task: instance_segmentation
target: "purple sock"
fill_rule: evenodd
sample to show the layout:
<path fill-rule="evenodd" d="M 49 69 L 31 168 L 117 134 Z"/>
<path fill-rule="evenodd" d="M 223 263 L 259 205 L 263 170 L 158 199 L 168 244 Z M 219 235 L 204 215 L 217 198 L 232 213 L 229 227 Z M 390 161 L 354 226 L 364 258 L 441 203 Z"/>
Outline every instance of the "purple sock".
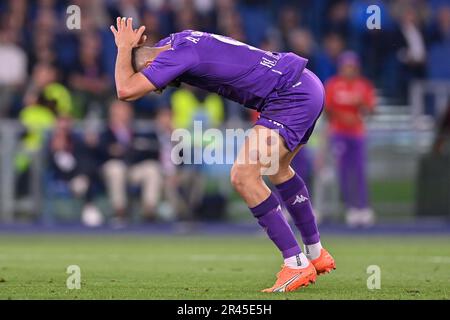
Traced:
<path fill-rule="evenodd" d="M 254 216 L 258 219 L 258 223 L 264 228 L 270 238 L 282 253 L 283 257 L 287 258 L 301 253 L 301 250 L 296 240 L 292 230 L 282 213 L 280 205 L 277 199 L 272 192 L 269 197 L 257 206 L 250 209 Z"/>
<path fill-rule="evenodd" d="M 300 232 L 302 237 L 303 243 L 307 245 L 316 243 L 320 241 L 320 237 L 313 212 L 307 187 L 301 177 L 296 174 L 287 181 L 276 186 L 277 189 L 288 211 L 292 217 L 296 226 Z"/>

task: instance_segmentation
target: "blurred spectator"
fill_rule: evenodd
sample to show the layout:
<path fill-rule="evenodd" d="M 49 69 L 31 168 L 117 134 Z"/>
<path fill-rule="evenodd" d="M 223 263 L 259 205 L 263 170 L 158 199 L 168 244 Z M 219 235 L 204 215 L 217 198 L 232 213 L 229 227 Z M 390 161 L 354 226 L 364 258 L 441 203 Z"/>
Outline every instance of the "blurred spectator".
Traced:
<path fill-rule="evenodd" d="M 433 28 L 430 39 L 431 45 L 428 54 L 427 66 L 428 72 L 427 76 L 431 79 L 450 80 L 450 63 L 441 63 L 450 57 L 450 5 L 439 8 L 436 14 L 437 20 Z"/>
<path fill-rule="evenodd" d="M 212 128 L 216 128 L 222 125 L 225 116 L 224 111 L 224 104 L 222 98 L 216 94 L 210 93 L 197 88 L 188 88 L 192 90 L 181 88 L 173 93 L 171 100 L 173 115 L 173 121 L 175 128 L 185 128 L 189 130 L 193 130 L 194 121 L 201 121 L 203 129 Z M 195 211 L 203 204 L 205 189 L 206 178 L 201 165 L 192 165 L 191 158 L 188 165 L 183 163 L 180 167 L 178 176 L 180 192 L 180 215 L 187 218 L 193 217 Z M 191 153 L 200 152 L 205 144 L 212 142 L 210 141 L 204 141 L 203 138 L 193 135 L 192 148 Z"/>
<path fill-rule="evenodd" d="M 366 153 L 366 140 L 363 116 L 374 111 L 375 103 L 375 95 L 373 86 L 370 81 L 360 75 L 360 62 L 355 52 L 344 52 L 339 58 L 339 74 L 326 82 L 326 111 L 330 125 L 331 137 L 330 141 L 337 167 L 339 184 L 346 210 L 347 223 L 351 226 L 368 226 L 374 223 L 374 213 L 370 208 L 368 192 L 368 186 L 366 168 L 367 164 Z"/>
<path fill-rule="evenodd" d="M 46 6 L 44 5 L 38 9 L 35 19 L 30 21 L 31 36 L 29 40 L 29 56 L 32 66 L 39 63 L 54 64 L 56 63 L 56 52 L 55 35 L 58 28 L 58 22 L 56 13 L 52 8 L 50 4 Z"/>
<path fill-rule="evenodd" d="M 359 55 L 361 59 L 361 67 L 366 76 L 370 78 L 377 86 L 383 90 L 382 94 L 399 101 L 399 103 L 405 103 L 404 95 L 398 94 L 401 90 L 402 81 L 398 75 L 399 63 L 396 51 L 400 44 L 398 39 L 393 35 L 394 24 L 392 20 L 388 5 L 397 1 L 389 2 L 382 0 L 354 0 L 349 2 L 350 5 L 348 18 L 350 22 L 350 33 L 346 41 L 351 49 L 356 51 Z M 377 19 L 379 23 L 379 29 L 370 29 L 367 27 L 368 17 L 378 13 L 379 9 L 379 15 Z M 376 5 L 377 11 L 369 13 L 367 11 L 368 7 Z M 409 2 L 409 0 L 397 2 Z"/>
<path fill-rule="evenodd" d="M 76 107 L 70 111 L 78 118 L 84 118 L 86 111 L 103 106 L 107 103 L 112 86 L 115 52 L 114 44 L 108 28 L 117 16 L 133 16 L 135 26 L 144 23 L 147 27 L 148 45 L 152 45 L 167 34 L 185 29 L 197 29 L 223 34 L 268 50 L 277 51 L 293 51 L 310 59 L 309 67 L 324 80 L 334 73 L 336 57 L 345 44 L 360 53 L 365 73 L 377 84 L 383 95 L 404 100 L 409 82 L 416 78 L 422 78 L 427 72 L 432 79 L 446 79 L 450 77 L 445 62 L 449 50 L 450 8 L 435 4 L 422 0 L 383 1 L 379 0 L 300 1 L 208 0 L 135 0 L 93 1 L 75 0 L 70 3 L 80 6 L 82 13 L 82 30 L 66 30 L 64 16 L 67 3 L 53 0 L 39 1 L 11 0 L 1 2 L 0 53 L 12 49 L 20 53 L 14 53 L 14 59 L 0 59 L 5 66 L 0 69 L 0 88 L 7 87 L 20 75 L 19 88 L 26 78 L 23 69 L 27 64 L 24 52 L 28 58 L 28 73 L 32 74 L 36 65 L 53 65 L 57 70 L 58 82 L 74 93 Z M 382 30 L 368 30 L 366 26 L 367 15 L 366 8 L 372 4 L 380 6 Z M 166 96 L 152 99 L 144 99 L 135 104 L 141 112 L 153 115 L 155 108 L 165 103 Z M 10 101 L 2 104 L 3 115 L 15 96 L 10 94 L 11 90 L 0 89 L 0 99 Z M 1 78 L 1 73 L 6 74 L 6 70 L 14 70 L 15 77 Z M 18 106 L 14 103 L 14 110 L 10 115 L 17 115 Z M 430 34 L 425 35 L 425 26 L 431 26 Z M 429 40 L 429 55 L 427 55 L 425 39 Z M 393 31 L 394 17 L 398 27 Z M 39 90 L 35 90 L 34 97 L 38 94 Z M 32 103 L 27 99 L 25 105 Z M 12 68 L 13 63 L 20 65 Z"/>
<path fill-rule="evenodd" d="M 23 49 L 17 44 L 17 33 L 10 29 L 0 30 L 0 118 L 1 118 L 9 114 L 10 110 L 9 109 L 15 97 L 26 81 L 27 73 L 27 57 Z"/>
<path fill-rule="evenodd" d="M 242 25 L 242 20 L 237 10 L 235 5 L 235 1 L 218 1 L 216 5 L 217 7 L 217 19 L 216 24 L 217 32 L 226 36 L 232 37 L 239 41 L 245 41 L 245 34 Z"/>
<path fill-rule="evenodd" d="M 433 26 L 432 35 L 431 33 L 430 42 L 433 44 L 442 44 L 450 42 L 450 5 L 448 6 L 444 6 L 439 8 L 435 15 L 436 15 L 436 22 Z"/>
<path fill-rule="evenodd" d="M 43 93 L 41 93 L 36 100 L 36 102 L 29 105 L 22 110 L 19 116 L 20 122 L 24 130 L 20 143 L 19 150 L 15 157 L 15 170 L 18 177 L 17 191 L 20 196 L 26 195 L 29 191 L 28 186 L 28 175 L 32 158 L 43 146 L 46 132 L 54 126 L 57 114 L 55 101 L 50 99 Z"/>
<path fill-rule="evenodd" d="M 109 111 L 109 121 L 108 126 L 100 136 L 99 145 L 103 158 L 103 173 L 108 194 L 116 216 L 116 221 L 119 225 L 125 222 L 126 213 L 128 205 L 128 195 L 127 188 L 128 184 L 141 187 L 141 192 L 143 217 L 151 221 L 156 218 L 155 213 L 156 208 L 160 195 L 160 187 L 162 183 L 161 171 L 159 163 L 160 153 L 160 147 L 158 138 L 155 132 L 139 132 L 134 129 L 132 108 L 130 104 L 120 101 L 116 101 L 111 104 Z"/>
<path fill-rule="evenodd" d="M 83 117 L 86 111 L 81 108 L 91 109 L 96 104 L 101 107 L 103 101 L 105 101 L 111 91 L 111 83 L 105 71 L 106 67 L 101 58 L 101 48 L 99 36 L 95 33 L 82 34 L 80 48 L 77 61 L 69 78 L 69 83 L 74 90 L 76 117 Z"/>
<path fill-rule="evenodd" d="M 426 50 L 426 44 L 422 22 L 415 8 L 411 6 L 407 6 L 402 12 L 399 18 L 398 27 L 394 40 L 399 49 L 396 53 L 401 66 L 400 73 L 399 84 L 401 97 L 405 102 L 406 100 L 408 85 L 412 80 L 426 77 L 425 76 Z"/>
<path fill-rule="evenodd" d="M 173 113 L 175 128 L 191 128 L 195 120 L 203 120 L 203 127 L 217 127 L 221 125 L 224 120 L 225 115 L 224 112 L 224 104 L 222 98 L 216 94 L 207 92 L 206 91 L 191 87 L 190 90 L 182 88 L 179 89 L 174 92 L 171 98 L 171 102 Z"/>
<path fill-rule="evenodd" d="M 155 120 L 158 137 L 161 148 L 160 153 L 161 173 L 163 177 L 161 186 L 164 192 L 164 200 L 161 212 L 171 215 L 178 215 L 176 218 L 180 220 L 185 220 L 191 217 L 190 216 L 189 203 L 186 203 L 179 193 L 180 189 L 180 176 L 179 167 L 177 167 L 171 159 L 173 143 L 171 139 L 173 130 L 173 120 L 170 108 L 164 107 L 158 110 Z"/>
<path fill-rule="evenodd" d="M 175 28 L 177 31 L 188 30 L 195 30 L 199 29 L 200 24 L 200 18 L 197 14 L 194 7 L 188 4 L 186 4 L 181 7 L 175 11 Z"/>
<path fill-rule="evenodd" d="M 324 27 L 326 34 L 331 32 L 336 33 L 343 37 L 348 37 L 350 29 L 349 12 L 349 6 L 348 1 L 344 0 L 337 1 L 331 1 L 330 6 L 327 11 L 327 19 L 324 19 Z"/>
<path fill-rule="evenodd" d="M 50 135 L 47 149 L 48 167 L 51 179 L 48 183 L 52 184 L 58 182 L 64 182 L 76 197 L 83 199 L 84 205 L 82 213 L 82 219 L 83 223 L 89 226 L 99 226 L 103 221 L 103 217 L 101 213 L 93 203 L 94 197 L 94 184 L 98 179 L 98 162 L 93 151 L 83 138 L 74 132 L 72 125 L 72 119 L 65 117 L 61 117 L 57 119 L 56 124 Z"/>
<path fill-rule="evenodd" d="M 343 52 L 345 48 L 345 44 L 343 38 L 337 33 L 328 33 L 324 38 L 323 42 L 322 49 L 317 52 L 316 57 L 316 65 L 315 72 L 324 83 L 327 79 L 336 74 L 337 70 L 337 60 L 339 55 Z"/>
<path fill-rule="evenodd" d="M 153 45 L 157 43 L 157 42 L 165 36 L 160 33 L 160 25 L 159 18 L 156 12 L 151 11 L 149 10 L 145 10 L 142 15 L 143 19 L 142 20 L 142 24 L 146 26 L 147 43 L 144 45 Z"/>
<path fill-rule="evenodd" d="M 294 29 L 289 32 L 288 37 L 288 42 L 289 50 L 299 55 L 308 59 L 309 60 L 308 64 L 308 68 L 315 71 L 316 65 L 316 61 L 314 60 L 314 56 L 316 52 L 317 47 L 312 35 L 310 31 L 306 29 Z"/>
<path fill-rule="evenodd" d="M 441 155 L 446 155 L 450 156 L 450 104 L 448 104 L 447 109 L 438 127 L 436 137 L 433 146 L 433 153 Z"/>
<path fill-rule="evenodd" d="M 370 84 L 362 90 L 364 98 L 353 98 L 361 83 L 370 83 L 356 75 L 350 77 L 343 67 L 336 78 L 338 56 L 348 47 L 360 53 L 362 71 L 377 87 L 377 91 L 387 105 L 406 103 L 405 98 L 410 81 L 425 77 L 435 80 L 450 80 L 450 8 L 447 1 L 405 0 L 338 0 L 269 1 L 265 0 L 107 0 L 97 1 L 75 0 L 69 2 L 81 7 L 82 30 L 68 30 L 65 25 L 67 1 L 45 0 L 0 0 L 0 117 L 18 117 L 25 129 L 16 159 L 16 168 L 20 175 L 20 181 L 25 181 L 31 156 L 43 146 L 46 131 L 52 128 L 57 118 L 65 119 L 69 115 L 82 120 L 104 118 L 114 85 L 114 65 L 116 50 L 109 28 L 117 16 L 133 16 L 135 26 L 146 24 L 147 45 L 152 45 L 171 33 L 186 29 L 196 29 L 226 35 L 269 51 L 292 51 L 309 59 L 309 66 L 336 94 L 331 100 L 330 118 L 333 136 L 343 135 L 344 145 L 354 138 L 355 146 L 365 146 L 361 115 L 371 107 L 369 97 L 374 94 Z M 100 148 L 105 159 L 104 172 L 108 189 L 117 215 L 124 215 L 128 206 L 127 195 L 127 185 L 142 185 L 143 195 L 150 187 L 159 190 L 145 203 L 144 214 L 150 217 L 155 215 L 157 198 L 164 191 L 164 208 L 180 212 L 183 217 L 188 217 L 202 201 L 204 194 L 205 177 L 200 166 L 183 165 L 177 168 L 167 160 L 172 121 L 175 128 L 191 128 L 194 120 L 202 120 L 204 128 L 221 126 L 225 119 L 238 126 L 244 121 L 256 116 L 256 112 L 237 107 L 235 102 L 224 101 L 216 95 L 201 92 L 188 86 L 175 90 L 166 90 L 163 95 L 150 95 L 133 103 L 133 109 L 139 118 L 156 116 L 159 142 L 150 142 L 157 150 L 135 149 L 140 142 L 157 140 L 152 134 L 134 132 L 126 119 L 112 121 L 115 111 L 111 111 L 111 124 L 102 134 L 101 141 L 109 146 Z M 369 30 L 366 25 L 368 14 L 365 9 L 372 4 L 379 5 L 381 12 L 381 30 Z M 98 160 L 96 135 L 90 133 L 86 138 L 77 137 L 89 151 L 84 152 Z M 156 176 L 151 180 L 142 178 L 159 165 L 163 166 L 164 177 Z M 136 179 L 133 168 L 145 168 L 146 173 Z M 63 140 L 58 133 L 55 141 L 76 139 L 69 134 Z M 120 176 L 119 180 L 111 179 L 111 173 Z M 177 189 L 177 196 L 170 192 L 169 188 Z M 119 111 L 128 118 L 130 111 Z M 159 108 L 171 104 L 172 110 Z M 353 154 L 363 154 L 363 147 Z M 196 141 L 197 145 L 204 145 L 205 141 Z M 113 163 L 109 172 L 106 163 Z M 369 108 L 357 108 L 361 103 Z M 139 166 L 152 161 L 150 166 Z M 107 181 L 120 181 L 111 184 Z"/>
<path fill-rule="evenodd" d="M 109 1 L 109 7 L 110 15 L 115 18 L 116 17 L 129 17 L 133 18 L 134 27 L 140 25 L 140 16 L 139 9 L 141 9 L 141 5 L 142 1 L 136 0 L 119 0 L 115 1 Z"/>
<path fill-rule="evenodd" d="M 278 16 L 278 22 L 279 30 L 281 34 L 281 39 L 284 44 L 288 44 L 289 40 L 289 35 L 291 31 L 300 27 L 300 16 L 298 10 L 294 7 L 290 6 L 286 6 L 280 9 Z M 287 47 L 282 50 L 290 50 Z"/>
<path fill-rule="evenodd" d="M 65 115 L 69 114 L 73 111 L 72 102 L 72 97 L 70 92 L 64 85 L 59 82 L 60 75 L 58 69 L 53 65 L 45 63 L 38 63 L 33 69 L 33 73 L 25 91 L 24 100 L 24 104 L 27 105 L 34 104 L 37 100 L 38 96 L 42 94 L 46 99 L 55 103 L 55 112 Z"/>

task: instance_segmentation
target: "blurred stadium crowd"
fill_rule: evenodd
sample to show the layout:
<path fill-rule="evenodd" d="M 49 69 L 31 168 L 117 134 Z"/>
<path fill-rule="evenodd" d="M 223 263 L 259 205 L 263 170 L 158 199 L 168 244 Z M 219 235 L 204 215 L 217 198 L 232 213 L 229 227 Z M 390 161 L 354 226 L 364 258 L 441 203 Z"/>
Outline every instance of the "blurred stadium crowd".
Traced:
<path fill-rule="evenodd" d="M 109 27 L 117 16 L 133 17 L 136 25 L 146 25 L 149 46 L 173 32 L 187 29 L 200 30 L 222 34 L 270 51 L 291 51 L 309 59 L 308 67 L 325 82 L 336 74 L 338 57 L 345 51 L 351 49 L 360 57 L 362 73 L 373 82 L 379 94 L 392 104 L 407 104 L 408 86 L 414 79 L 431 79 L 450 80 L 450 4 L 448 0 L 370 0 L 305 0 L 301 1 L 231 0 L 85 0 L 62 1 L 49 0 L 6 0 L 0 2 L 0 119 L 17 119 L 22 125 L 21 149 L 14 161 L 18 179 L 17 193 L 26 194 L 31 152 L 42 149 L 47 150 L 49 179 L 64 182 L 89 205 L 96 193 L 96 182 L 104 184 L 117 216 L 124 216 L 128 203 L 128 184 L 141 186 L 142 210 L 146 219 L 151 220 L 162 192 L 174 208 L 186 218 L 199 205 L 204 183 L 193 169 L 181 172 L 167 160 L 170 155 L 170 135 L 173 128 L 189 128 L 195 119 L 202 119 L 211 127 L 218 127 L 227 121 L 251 121 L 255 115 L 217 96 L 186 87 L 168 90 L 160 95 L 150 95 L 131 104 L 115 101 L 114 79 L 115 45 Z M 81 7 L 81 30 L 68 30 L 66 26 L 67 8 L 71 3 Z M 381 30 L 368 30 L 366 7 L 374 3 L 381 8 Z M 139 131 L 133 123 L 133 119 L 156 119 L 154 126 Z M 73 127 L 78 119 L 87 124 L 80 136 Z M 100 129 L 94 123 L 105 118 L 108 124 Z M 173 190 L 182 190 L 175 195 Z"/>
<path fill-rule="evenodd" d="M 364 74 L 374 81 L 384 94 L 393 98 L 404 98 L 407 83 L 413 78 L 450 79 L 450 68 L 446 62 L 449 53 L 450 23 L 450 4 L 444 0 L 397 0 L 393 1 L 339 0 L 302 1 L 202 0 L 103 0 L 91 1 L 17 0 L 1 2 L 0 9 L 2 20 L 0 42 L 1 65 L 0 80 L 2 104 L 1 117 L 17 117 L 24 107 L 37 101 L 40 91 L 50 83 L 58 83 L 63 85 L 52 89 L 65 98 L 63 110 L 78 118 L 84 118 L 94 103 L 104 104 L 114 93 L 113 74 L 115 54 L 113 38 L 108 29 L 115 17 L 120 15 L 134 17 L 136 25 L 146 25 L 149 46 L 173 32 L 187 29 L 202 30 L 226 35 L 258 47 L 273 51 L 291 51 L 310 59 L 308 67 L 324 81 L 336 72 L 336 58 L 345 48 L 352 48 L 361 56 Z M 373 3 L 381 8 L 381 30 L 369 30 L 366 26 L 366 7 Z M 68 30 L 65 23 L 67 18 L 66 9 L 71 3 L 81 7 L 81 30 Z M 137 109 L 140 114 L 153 115 L 156 108 L 168 102 L 163 97 L 137 102 Z"/>

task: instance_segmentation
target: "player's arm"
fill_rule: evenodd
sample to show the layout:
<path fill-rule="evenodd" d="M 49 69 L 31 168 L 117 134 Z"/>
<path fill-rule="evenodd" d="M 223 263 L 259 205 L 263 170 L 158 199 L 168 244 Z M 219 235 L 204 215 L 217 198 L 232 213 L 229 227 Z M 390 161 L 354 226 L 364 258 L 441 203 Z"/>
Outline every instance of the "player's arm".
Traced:
<path fill-rule="evenodd" d="M 118 47 L 118 52 L 116 61 L 115 76 L 117 95 L 120 100 L 131 101 L 135 100 L 157 89 L 155 87 L 141 72 L 135 73 L 131 64 L 131 49 L 126 47 Z"/>
<path fill-rule="evenodd" d="M 111 26 L 111 31 L 113 32 L 118 51 L 116 60 L 115 73 L 115 78 L 117 95 L 120 100 L 131 101 L 135 100 L 151 92 L 156 90 L 155 86 L 143 75 L 140 73 L 135 73 L 132 67 L 132 50 L 141 44 L 141 39 L 146 27 L 142 26 L 137 30 L 133 30 L 132 25 L 132 18 L 119 18 L 117 20 L 117 29 L 113 26 Z"/>

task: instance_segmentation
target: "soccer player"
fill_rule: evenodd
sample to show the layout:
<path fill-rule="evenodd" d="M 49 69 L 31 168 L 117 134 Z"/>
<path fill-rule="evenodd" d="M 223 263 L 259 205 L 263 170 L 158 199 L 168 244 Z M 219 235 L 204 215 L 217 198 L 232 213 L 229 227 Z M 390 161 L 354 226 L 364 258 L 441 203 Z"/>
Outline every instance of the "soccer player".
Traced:
<path fill-rule="evenodd" d="M 331 78 L 326 82 L 326 99 L 325 108 L 330 124 L 331 141 L 332 149 L 336 162 L 340 189 L 346 210 L 346 223 L 352 227 L 368 227 L 374 223 L 374 213 L 369 204 L 366 165 L 366 137 L 364 121 L 364 116 L 373 112 L 375 104 L 375 90 L 370 81 L 360 75 L 360 65 L 358 56 L 353 51 L 346 51 L 338 59 L 338 75 Z"/>
<path fill-rule="evenodd" d="M 314 282 L 317 274 L 326 273 L 335 268 L 335 262 L 329 253 L 322 247 L 307 189 L 303 181 L 290 167 L 291 161 L 302 145 L 306 143 L 322 110 L 324 101 L 324 89 L 319 79 L 306 68 L 307 60 L 291 53 L 279 53 L 263 51 L 230 38 L 208 33 L 189 30 L 173 34 L 157 43 L 155 47 L 140 46 L 145 40 L 143 26 L 136 30 L 132 29 L 132 18 L 117 18 L 117 27 L 111 26 L 118 49 L 115 76 L 118 98 L 125 100 L 134 100 L 153 91 L 159 91 L 174 82 L 182 82 L 214 92 L 248 107 L 260 111 L 260 116 L 244 143 L 231 170 L 231 183 L 242 197 L 255 217 L 282 254 L 284 263 L 273 287 L 263 290 L 265 292 L 277 292 L 292 291 Z M 276 187 L 301 234 L 305 247 L 306 255 L 302 252 L 292 230 L 282 213 L 278 199 L 263 181 L 262 174 L 278 166 L 278 170 L 269 175 L 270 180 Z M 267 152 L 270 159 L 274 154 L 278 161 L 266 165 L 266 153 L 265 149 L 275 150 Z M 258 137 L 267 137 L 262 144 Z"/>

